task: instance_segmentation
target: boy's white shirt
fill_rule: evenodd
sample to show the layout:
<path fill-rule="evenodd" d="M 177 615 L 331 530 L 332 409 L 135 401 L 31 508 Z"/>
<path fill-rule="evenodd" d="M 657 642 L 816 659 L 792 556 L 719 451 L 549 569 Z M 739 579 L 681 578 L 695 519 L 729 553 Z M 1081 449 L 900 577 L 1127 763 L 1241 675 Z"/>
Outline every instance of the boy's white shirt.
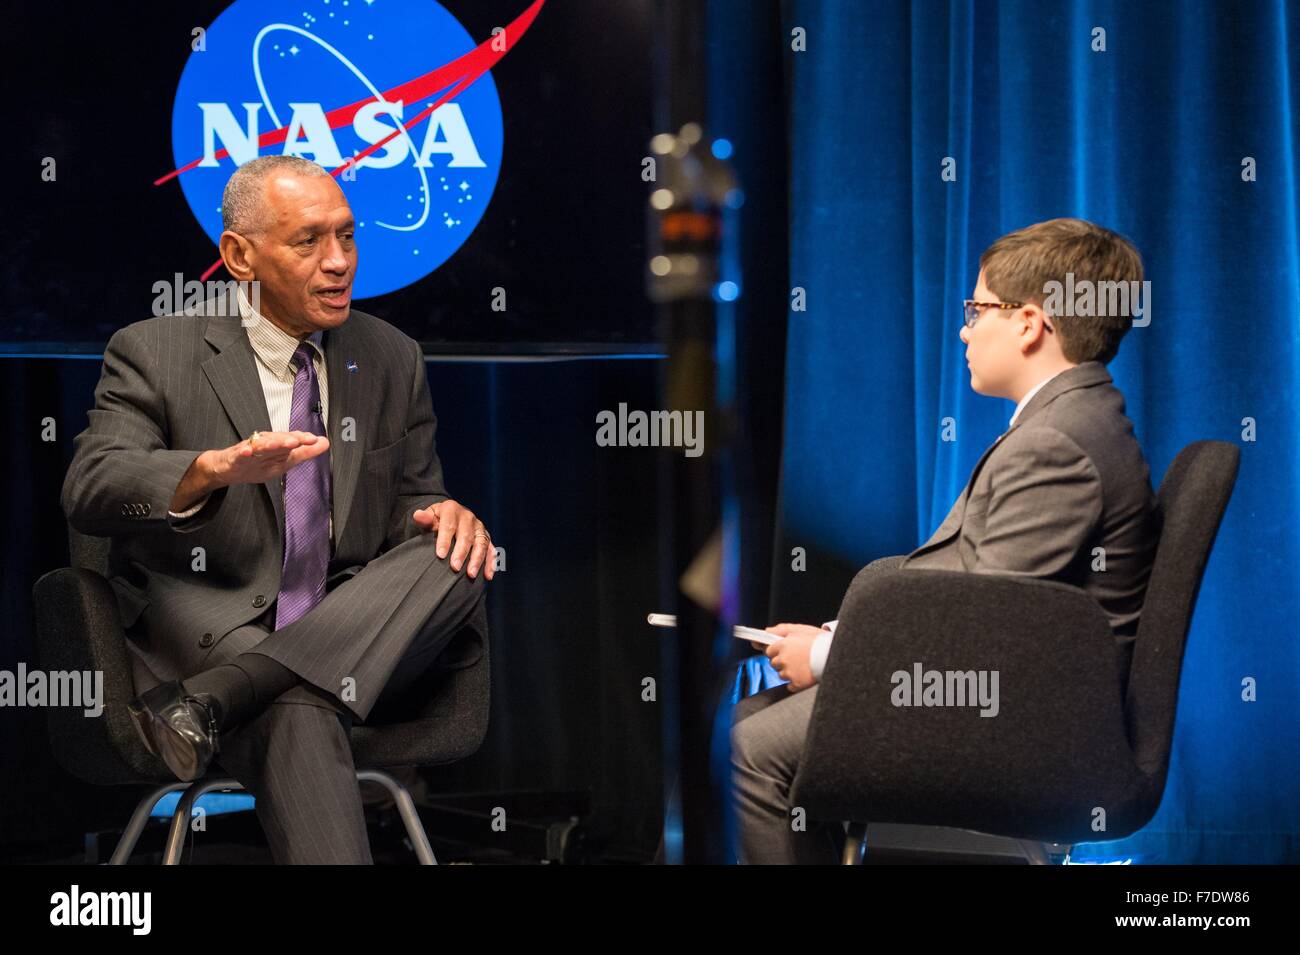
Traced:
<path fill-rule="evenodd" d="M 810 650 L 809 664 L 814 681 L 820 681 L 838 620 L 833 620 L 822 624 L 824 632 L 815 637 Z M 1057 372 L 1045 378 L 1028 391 L 1019 401 L 1009 422 L 1009 427 L 1014 425 L 1016 419 L 1024 407 L 1040 389 L 1061 372 Z"/>

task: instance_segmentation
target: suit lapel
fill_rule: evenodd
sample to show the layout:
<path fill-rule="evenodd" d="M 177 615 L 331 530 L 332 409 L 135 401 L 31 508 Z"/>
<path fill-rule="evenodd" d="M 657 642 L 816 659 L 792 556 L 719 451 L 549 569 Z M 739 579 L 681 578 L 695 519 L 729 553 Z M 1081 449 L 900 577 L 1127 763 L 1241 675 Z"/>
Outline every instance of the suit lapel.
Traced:
<path fill-rule="evenodd" d="M 962 525 L 967 502 L 976 477 L 992 452 L 1010 432 L 1010 429 L 1001 435 L 983 454 L 977 463 L 962 493 L 954 504 L 948 515 L 929 540 L 908 556 L 913 557 L 937 548 L 951 539 L 958 533 Z"/>
<path fill-rule="evenodd" d="M 959 532 L 963 522 L 966 506 L 975 480 L 993 450 L 1012 432 L 1062 394 L 1073 389 L 1112 382 L 1104 363 L 1089 361 L 1080 364 L 1057 375 L 1047 382 L 1022 409 L 1015 422 L 986 450 L 977 463 L 962 493 L 945 519 L 929 540 L 908 557 L 914 557 L 934 549 L 948 542 Z"/>
<path fill-rule="evenodd" d="M 347 365 L 366 350 L 357 346 L 357 327 L 351 319 L 323 336 L 322 345 L 328 370 L 330 462 L 334 542 L 340 541 L 353 502 L 362 459 L 359 440 L 369 425 L 358 380 L 368 369 L 349 371 Z M 223 299 L 207 303 L 205 313 L 210 315 L 204 337 L 218 352 L 202 363 L 202 368 L 241 439 L 249 437 L 253 431 L 272 431 L 261 380 L 256 367 L 257 359 L 233 301 L 228 304 Z M 284 527 L 283 487 L 279 478 L 262 483 L 275 512 L 277 528 Z M 343 440 L 343 419 L 353 418 L 349 440 Z"/>
<path fill-rule="evenodd" d="M 256 365 L 256 357 L 236 310 L 235 314 L 212 314 L 206 327 L 205 340 L 219 352 L 203 362 L 202 368 L 241 439 L 249 437 L 255 431 L 272 431 L 264 393 Z M 282 487 L 278 478 L 261 484 L 269 497 L 276 516 L 277 527 L 284 528 Z"/>
<path fill-rule="evenodd" d="M 351 317 L 346 323 L 325 333 L 323 345 L 328 373 L 329 419 L 327 426 L 330 448 L 334 540 L 340 541 L 353 502 L 361 464 L 360 439 L 369 425 L 361 399 L 363 393 L 359 384 L 360 376 L 372 370 L 360 367 L 355 358 L 367 352 L 357 346 L 358 327 Z M 349 440 L 343 440 L 343 421 L 346 417 L 354 420 L 349 430 Z M 349 363 L 353 364 L 355 371 L 348 370 Z"/>

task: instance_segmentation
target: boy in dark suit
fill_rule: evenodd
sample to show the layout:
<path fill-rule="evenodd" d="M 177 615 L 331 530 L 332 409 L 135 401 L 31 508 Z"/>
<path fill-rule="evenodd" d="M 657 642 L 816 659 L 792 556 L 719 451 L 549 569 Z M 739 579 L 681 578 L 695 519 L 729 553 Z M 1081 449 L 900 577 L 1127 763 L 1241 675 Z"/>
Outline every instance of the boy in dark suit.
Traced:
<path fill-rule="evenodd" d="M 1000 238 L 983 253 L 973 299 L 964 302 L 963 341 L 973 390 L 1017 402 L 1007 430 L 980 459 L 963 493 L 930 539 L 909 555 L 901 566 L 1047 578 L 1080 587 L 1094 597 L 1110 619 L 1126 674 L 1158 535 L 1149 472 L 1118 391 L 1105 370 L 1138 311 L 1145 286 L 1141 260 L 1135 248 L 1118 234 L 1078 219 L 1055 219 L 1030 226 Z M 823 669 L 831 664 L 835 620 L 820 627 L 786 623 L 769 629 L 784 638 L 763 649 L 786 683 L 750 697 L 737 705 L 732 730 L 733 807 L 738 816 L 741 862 L 836 862 L 842 834 L 835 824 L 813 824 L 796 831 L 788 802 Z"/>

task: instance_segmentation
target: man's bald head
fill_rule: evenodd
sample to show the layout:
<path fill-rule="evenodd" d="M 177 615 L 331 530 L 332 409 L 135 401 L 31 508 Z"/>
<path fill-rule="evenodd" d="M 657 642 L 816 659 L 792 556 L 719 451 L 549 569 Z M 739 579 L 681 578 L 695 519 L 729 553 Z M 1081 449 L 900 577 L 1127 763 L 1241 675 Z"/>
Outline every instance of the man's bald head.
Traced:
<path fill-rule="evenodd" d="M 239 167 L 231 177 L 224 190 L 222 204 L 223 229 L 245 235 L 260 233 L 267 228 L 266 184 L 269 179 L 286 174 L 307 177 L 328 177 L 329 173 L 317 163 L 295 156 L 272 156 L 257 157 Z"/>

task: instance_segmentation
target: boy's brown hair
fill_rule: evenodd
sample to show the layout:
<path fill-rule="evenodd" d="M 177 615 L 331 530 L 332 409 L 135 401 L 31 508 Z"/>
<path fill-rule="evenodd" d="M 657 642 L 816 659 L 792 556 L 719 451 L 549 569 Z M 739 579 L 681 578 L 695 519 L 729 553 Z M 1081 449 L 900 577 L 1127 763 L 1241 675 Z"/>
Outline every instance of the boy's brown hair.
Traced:
<path fill-rule="evenodd" d="M 1067 287 L 1067 273 L 1073 273 L 1074 286 L 1089 280 L 1097 291 L 1106 287 L 1100 283 L 1143 282 L 1143 263 L 1137 250 L 1125 237 L 1088 221 L 1072 218 L 1059 218 L 1037 223 L 998 238 L 979 258 L 986 284 L 1002 301 L 1043 304 L 1048 295 L 1046 286 L 1051 281 Z M 1126 314 L 1063 315 L 1048 309 L 1052 325 L 1058 333 L 1065 358 L 1074 363 L 1094 360 L 1108 363 L 1118 351 L 1120 341 L 1132 325 L 1131 307 Z"/>

